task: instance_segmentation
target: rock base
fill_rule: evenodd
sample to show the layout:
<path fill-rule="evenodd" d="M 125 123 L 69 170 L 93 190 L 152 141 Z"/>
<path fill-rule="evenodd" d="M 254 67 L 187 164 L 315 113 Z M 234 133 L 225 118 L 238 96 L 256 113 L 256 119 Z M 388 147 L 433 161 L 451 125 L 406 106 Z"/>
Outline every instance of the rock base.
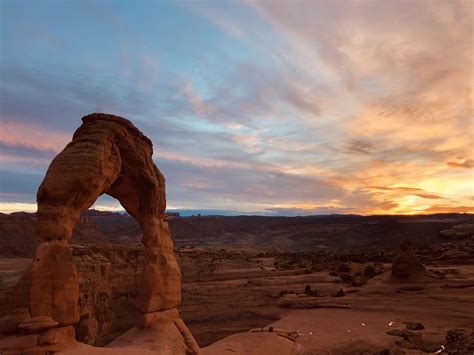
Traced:
<path fill-rule="evenodd" d="M 9 354 L 14 355 L 18 354 L 27 355 L 40 355 L 55 352 L 63 351 L 71 347 L 71 345 L 75 343 L 75 329 L 71 326 L 65 326 L 67 327 L 52 328 L 41 333 L 11 335 L 0 339 L 0 353 L 3 355 Z"/>

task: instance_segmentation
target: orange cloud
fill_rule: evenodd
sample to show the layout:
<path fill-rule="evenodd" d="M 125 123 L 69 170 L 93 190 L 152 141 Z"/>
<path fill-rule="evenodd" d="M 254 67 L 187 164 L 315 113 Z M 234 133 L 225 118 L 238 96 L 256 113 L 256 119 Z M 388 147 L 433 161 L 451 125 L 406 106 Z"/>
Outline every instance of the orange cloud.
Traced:
<path fill-rule="evenodd" d="M 472 206 L 454 206 L 438 205 L 434 205 L 427 208 L 429 209 L 424 210 L 424 212 L 429 213 L 474 213 L 474 207 Z"/>
<path fill-rule="evenodd" d="M 472 159 L 467 159 L 462 162 L 458 163 L 459 162 L 447 162 L 447 165 L 451 167 L 458 168 L 468 168 L 466 169 L 474 168 L 474 160 Z"/>
<path fill-rule="evenodd" d="M 328 144 L 340 148 L 317 161 L 326 169 L 297 166 L 300 159 L 296 159 L 293 169 L 315 174 L 322 173 L 332 182 L 350 191 L 376 186 L 369 204 L 375 206 L 376 201 L 394 201 L 385 205 L 389 212 L 400 213 L 422 212 L 431 208 L 430 200 L 449 199 L 446 204 L 436 208 L 450 209 L 472 203 L 464 197 L 472 190 L 472 175 L 448 168 L 470 168 L 474 164 L 472 159 L 456 162 L 453 157 L 472 157 L 472 125 L 474 92 L 471 81 L 465 79 L 472 76 L 472 28 L 473 14 L 468 1 L 433 1 L 428 8 L 425 1 L 395 2 L 305 2 L 296 7 L 287 2 L 273 2 L 255 0 L 250 3 L 280 31 L 284 34 L 291 52 L 285 57 L 288 63 L 302 70 L 309 77 L 325 77 L 326 96 L 332 97 L 322 108 L 321 114 L 327 121 L 323 128 L 337 132 Z M 327 138 L 316 130 L 322 125 L 316 120 L 314 124 L 315 140 Z M 358 208 L 362 210 L 369 208 L 361 203 Z M 450 48 L 449 55 L 444 55 L 445 48 Z M 322 84 L 315 79 L 313 86 Z M 294 77 L 291 84 L 301 79 Z"/>

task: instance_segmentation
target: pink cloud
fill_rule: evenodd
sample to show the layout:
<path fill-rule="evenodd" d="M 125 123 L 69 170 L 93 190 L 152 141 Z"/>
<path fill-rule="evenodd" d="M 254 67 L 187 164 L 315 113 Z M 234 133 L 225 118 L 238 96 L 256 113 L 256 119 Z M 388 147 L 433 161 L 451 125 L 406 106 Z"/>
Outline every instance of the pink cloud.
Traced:
<path fill-rule="evenodd" d="M 64 148 L 66 144 L 70 141 L 72 137 L 70 133 L 65 132 L 53 129 L 49 127 L 42 126 L 36 123 L 25 123 L 2 119 L 2 123 L 0 126 L 0 142 L 8 146 L 22 146 L 42 151 L 47 151 L 58 152 Z"/>
<path fill-rule="evenodd" d="M 205 101 L 197 92 L 194 88 L 192 81 L 187 81 L 183 88 L 183 92 L 187 100 L 190 104 L 194 112 L 197 116 L 202 117 L 211 115 L 215 112 L 215 108 L 211 105 L 205 102 Z"/>

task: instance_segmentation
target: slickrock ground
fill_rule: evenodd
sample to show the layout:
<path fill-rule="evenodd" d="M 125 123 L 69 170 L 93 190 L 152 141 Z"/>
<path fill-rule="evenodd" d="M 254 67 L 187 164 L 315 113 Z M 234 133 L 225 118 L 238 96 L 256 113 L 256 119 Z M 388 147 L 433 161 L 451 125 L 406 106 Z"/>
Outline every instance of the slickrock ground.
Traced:
<path fill-rule="evenodd" d="M 466 332 L 474 326 L 474 239 L 465 239 L 457 242 L 437 245 L 430 248 L 417 250 L 432 277 L 420 283 L 393 282 L 390 277 L 390 260 L 397 254 L 395 249 L 392 254 L 366 253 L 364 263 L 354 262 L 361 255 L 355 251 L 336 255 L 325 253 L 296 253 L 252 252 L 235 249 L 182 248 L 177 254 L 183 273 L 183 302 L 179 308 L 181 316 L 201 346 L 210 354 L 253 353 L 248 349 L 254 349 L 256 354 L 271 353 L 272 345 L 276 343 L 281 353 L 298 351 L 298 344 L 315 354 L 335 354 L 368 352 L 375 353 L 388 349 L 417 354 L 422 350 L 409 348 L 421 346 L 425 350 L 447 344 L 447 331 L 460 328 Z M 139 275 L 141 248 L 120 246 L 74 246 L 72 250 L 81 282 L 81 312 L 89 312 L 99 319 L 100 328 L 96 345 L 103 345 L 132 327 L 134 287 L 134 275 Z M 386 331 L 407 329 L 403 322 L 421 323 L 426 329 L 412 332 L 424 337 L 387 335 Z M 470 254 L 471 258 L 440 260 L 440 255 L 459 248 Z M 18 258 L 7 263 L 4 258 L 3 266 L 9 264 L 12 271 L 22 265 Z M 2 271 L 2 279 L 14 279 L 15 272 Z M 362 274 L 368 283 L 358 287 L 353 286 Z M 335 297 L 342 288 L 344 297 Z M 273 327 L 273 334 L 268 334 L 269 327 Z M 258 330 L 249 334 L 248 329 Z"/>
<path fill-rule="evenodd" d="M 385 351 L 402 351 L 406 353 L 435 352 L 446 346 L 447 330 L 459 328 L 468 332 L 474 328 L 474 266 L 465 266 L 450 267 L 450 272 L 444 281 L 435 279 L 419 284 L 391 283 L 388 273 L 372 278 L 365 286 L 347 291 L 345 296 L 340 298 L 307 296 L 303 294 L 293 295 L 290 300 L 303 309 L 294 310 L 287 314 L 280 320 L 267 326 L 263 329 L 266 333 L 272 328 L 272 333 L 293 335 L 297 344 L 301 344 L 308 354 L 358 354 L 362 353 L 373 354 Z M 244 336 L 236 335 L 220 341 L 204 349 L 204 354 L 221 354 L 242 353 L 256 354 L 259 352 L 240 352 L 243 343 L 249 340 Z M 408 322 L 421 323 L 425 329 L 411 332 L 421 336 L 414 336 L 406 340 L 402 337 L 386 334 L 395 330 L 405 332 Z M 326 290 L 329 286 L 321 282 L 312 284 L 312 289 Z M 446 272 L 445 268 L 438 269 Z"/>

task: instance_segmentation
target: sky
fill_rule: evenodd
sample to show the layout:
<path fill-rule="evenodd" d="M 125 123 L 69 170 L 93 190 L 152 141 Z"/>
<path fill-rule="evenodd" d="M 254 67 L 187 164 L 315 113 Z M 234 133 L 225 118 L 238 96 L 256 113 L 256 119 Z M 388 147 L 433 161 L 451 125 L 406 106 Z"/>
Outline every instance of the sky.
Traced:
<path fill-rule="evenodd" d="M 1 0 L 0 11 L 0 212 L 36 211 L 35 194 L 53 157 L 69 142 L 83 115 L 95 112 L 113 113 L 129 119 L 154 142 L 154 161 L 166 177 L 168 209 L 216 210 L 274 215 L 349 214 L 405 214 L 455 212 L 474 212 L 473 95 L 473 2 L 456 0 L 292 0 L 113 1 Z M 100 197 L 94 208 L 121 210 L 119 202 L 109 197 Z"/>

